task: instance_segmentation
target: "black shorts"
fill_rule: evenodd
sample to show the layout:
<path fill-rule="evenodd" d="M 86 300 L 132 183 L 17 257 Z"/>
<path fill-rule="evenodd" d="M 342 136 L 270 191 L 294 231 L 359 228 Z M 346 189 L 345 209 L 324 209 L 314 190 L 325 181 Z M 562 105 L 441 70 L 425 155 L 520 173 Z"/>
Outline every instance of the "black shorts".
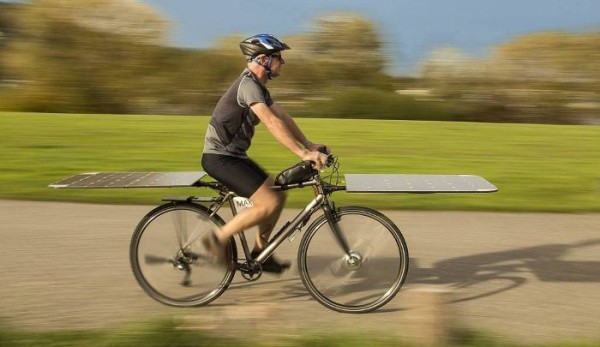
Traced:
<path fill-rule="evenodd" d="M 269 175 L 251 159 L 245 159 L 231 156 L 215 154 L 209 154 L 205 153 L 202 157 L 202 166 L 207 173 L 212 177 L 229 188 L 233 192 L 240 196 L 248 198 L 252 196 L 265 181 Z"/>

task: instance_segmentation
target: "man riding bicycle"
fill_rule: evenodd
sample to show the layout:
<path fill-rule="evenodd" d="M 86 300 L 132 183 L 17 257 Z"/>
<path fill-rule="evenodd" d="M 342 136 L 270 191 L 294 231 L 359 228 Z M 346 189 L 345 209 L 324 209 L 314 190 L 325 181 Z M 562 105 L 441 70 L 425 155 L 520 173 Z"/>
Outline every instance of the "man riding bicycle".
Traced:
<path fill-rule="evenodd" d="M 291 47 L 270 34 L 257 34 L 240 42 L 240 47 L 247 60 L 247 67 L 221 98 L 215 108 L 206 133 L 202 161 L 202 166 L 208 174 L 240 196 L 249 198 L 254 207 L 242 211 L 227 223 L 219 232 L 215 232 L 203 239 L 203 243 L 211 255 L 214 262 L 224 264 L 226 257 L 226 248 L 228 239 L 242 230 L 255 226 L 259 226 L 255 246 L 251 254 L 254 259 L 266 246 L 268 239 L 279 218 L 286 198 L 285 193 L 271 189 L 275 181 L 247 155 L 256 126 L 262 122 L 273 136 L 283 145 L 302 159 L 313 162 L 318 170 L 327 163 L 327 155 L 317 151 L 323 145 L 310 142 L 290 115 L 279 105 L 272 100 L 266 85 L 269 80 L 280 75 L 285 61 L 281 53 Z M 272 256 L 262 264 L 262 271 L 280 273 L 290 267 L 289 262 L 280 262 Z"/>

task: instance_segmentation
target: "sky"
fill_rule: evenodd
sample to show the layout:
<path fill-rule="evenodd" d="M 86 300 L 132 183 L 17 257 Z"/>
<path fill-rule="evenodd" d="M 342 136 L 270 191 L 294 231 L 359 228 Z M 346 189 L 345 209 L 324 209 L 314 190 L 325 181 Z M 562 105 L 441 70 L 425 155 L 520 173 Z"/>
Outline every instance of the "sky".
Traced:
<path fill-rule="evenodd" d="M 580 31 L 600 30 L 600 0 L 372 0 L 229 0 L 217 1 L 195 0 L 139 0 L 156 8 L 173 22 L 170 37 L 173 45 L 182 47 L 207 48 L 214 44 L 219 37 L 238 33 L 241 39 L 256 33 L 269 33 L 282 37 L 311 30 L 311 22 L 321 14 L 338 11 L 349 11 L 359 14 L 372 21 L 382 36 L 390 62 L 390 71 L 399 74 L 414 74 L 419 61 L 426 58 L 434 49 L 442 47 L 455 47 L 474 57 L 485 57 L 492 46 L 507 42 L 520 35 L 533 32 L 553 30 Z"/>

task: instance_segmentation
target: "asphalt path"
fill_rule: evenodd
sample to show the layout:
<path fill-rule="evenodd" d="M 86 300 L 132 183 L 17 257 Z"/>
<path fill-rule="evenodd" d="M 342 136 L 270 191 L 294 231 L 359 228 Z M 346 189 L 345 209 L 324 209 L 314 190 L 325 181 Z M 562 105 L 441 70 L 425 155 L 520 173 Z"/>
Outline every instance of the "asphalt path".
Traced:
<path fill-rule="evenodd" d="M 419 308 L 423 300 L 439 300 L 438 309 L 453 325 L 478 329 L 516 341 L 545 341 L 576 338 L 600 338 L 600 214 L 569 214 L 384 211 L 401 229 L 409 246 L 411 265 L 406 283 L 395 299 L 374 313 L 357 315 L 341 314 L 323 307 L 306 292 L 295 267 L 282 276 L 265 275 L 257 282 L 247 282 L 238 274 L 229 290 L 208 306 L 184 309 L 165 306 L 148 297 L 137 284 L 131 272 L 128 255 L 131 234 L 137 223 L 152 207 L 142 206 L 35 202 L 0 200 L 1 279 L 0 294 L 0 317 L 16 328 L 41 330 L 116 327 L 128 322 L 137 322 L 165 316 L 182 317 L 188 326 L 208 330 L 228 326 L 228 331 L 291 335 L 306 331 L 325 332 L 371 332 L 408 336 L 422 325 L 422 312 Z M 277 255 L 295 262 L 299 238 L 291 242 L 285 241 Z M 285 210 L 284 219 L 297 211 Z"/>

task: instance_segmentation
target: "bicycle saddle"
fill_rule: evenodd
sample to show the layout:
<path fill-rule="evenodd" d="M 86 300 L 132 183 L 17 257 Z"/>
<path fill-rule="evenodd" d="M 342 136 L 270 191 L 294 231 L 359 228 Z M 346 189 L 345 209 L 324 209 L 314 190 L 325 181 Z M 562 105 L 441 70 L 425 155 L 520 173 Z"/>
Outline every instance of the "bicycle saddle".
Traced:
<path fill-rule="evenodd" d="M 275 184 L 280 185 L 287 185 L 301 183 L 310 180 L 314 176 L 315 172 L 310 162 L 311 161 L 303 161 L 291 167 L 284 170 L 276 176 L 275 180 Z"/>

